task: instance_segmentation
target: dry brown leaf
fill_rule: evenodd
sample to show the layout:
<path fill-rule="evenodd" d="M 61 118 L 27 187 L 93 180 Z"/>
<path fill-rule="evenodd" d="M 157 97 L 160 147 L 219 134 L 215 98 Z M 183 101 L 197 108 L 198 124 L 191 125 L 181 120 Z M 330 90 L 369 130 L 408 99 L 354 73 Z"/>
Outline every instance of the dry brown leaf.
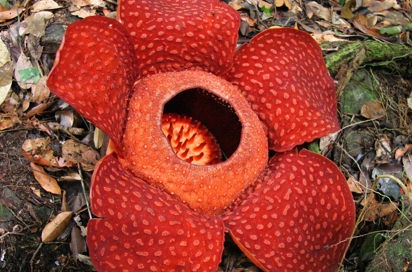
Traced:
<path fill-rule="evenodd" d="M 60 195 L 61 195 L 61 189 L 57 182 L 58 181 L 46 173 L 42 167 L 32 162 L 30 164 L 35 178 L 44 190 L 53 194 Z"/>
<path fill-rule="evenodd" d="M 104 141 L 105 135 L 103 131 L 97 128 L 96 128 L 94 132 L 93 139 L 94 146 L 98 149 L 102 147 Z"/>
<path fill-rule="evenodd" d="M 52 0 L 40 0 L 32 5 L 31 10 L 31 12 L 37 12 L 45 10 L 49 10 L 58 9 L 62 7 L 59 4 Z"/>
<path fill-rule="evenodd" d="M 376 160 L 382 163 L 383 162 L 389 162 L 389 161 L 391 158 L 392 147 L 391 146 L 391 139 L 386 135 L 381 135 L 377 141 L 375 141 L 375 148 L 376 156 Z"/>
<path fill-rule="evenodd" d="M 363 194 L 364 192 L 364 190 L 358 181 L 352 176 L 350 176 L 347 181 L 351 192 L 359 194 Z"/>
<path fill-rule="evenodd" d="M 412 154 L 408 154 L 402 158 L 403 168 L 404 171 L 406 175 L 410 182 L 409 184 L 411 184 L 412 180 Z M 412 192 L 412 187 L 411 190 Z"/>
<path fill-rule="evenodd" d="M 383 0 L 379 1 L 373 0 L 364 0 L 363 2 L 363 6 L 368 8 L 370 11 L 374 12 L 378 12 L 386 10 L 393 8 L 396 9 L 400 9 L 400 7 L 397 2 L 396 0 Z"/>
<path fill-rule="evenodd" d="M 100 157 L 99 153 L 91 147 L 81 143 L 76 142 L 73 140 L 68 140 L 63 143 L 62 150 L 62 155 L 65 161 L 69 161 L 75 164 L 80 163 L 82 167 L 85 171 L 92 171 L 95 165 Z"/>
<path fill-rule="evenodd" d="M 397 203 L 393 202 L 385 203 L 381 203 L 376 200 L 373 194 L 370 195 L 370 196 L 363 200 L 362 199 L 361 205 L 364 206 L 364 215 L 363 220 L 365 221 L 374 222 L 378 219 L 392 214 L 393 213 L 397 211 Z"/>
<path fill-rule="evenodd" d="M 32 162 L 45 166 L 52 167 L 57 167 L 56 159 L 53 154 L 51 147 L 49 138 L 37 138 L 35 139 L 26 139 L 22 146 L 23 151 L 22 154 Z"/>
<path fill-rule="evenodd" d="M 369 100 L 371 101 L 367 101 L 361 108 L 361 115 L 366 118 L 371 119 L 378 119 L 384 117 L 386 114 L 386 112 L 382 105 L 380 101 L 376 100 Z"/>
<path fill-rule="evenodd" d="M 241 4 L 242 4 L 243 1 L 241 0 L 232 0 L 228 3 L 233 9 L 238 10 L 239 10 L 243 8 Z"/>
<path fill-rule="evenodd" d="M 17 115 L 8 113 L 3 113 L 5 114 L 0 114 L 0 131 L 8 129 L 12 127 L 16 124 L 20 123 L 20 120 Z"/>
<path fill-rule="evenodd" d="M 36 188 L 33 186 L 30 187 L 30 188 L 35 195 L 40 198 L 41 198 L 41 190 Z"/>
<path fill-rule="evenodd" d="M 84 238 L 81 234 L 81 231 L 79 227 L 75 226 L 72 228 L 71 235 L 70 248 L 73 255 L 76 258 L 78 255 L 87 251 L 86 243 Z"/>
<path fill-rule="evenodd" d="M 312 34 L 312 36 L 319 44 L 323 43 L 332 42 L 342 42 L 347 40 L 343 39 L 337 38 L 333 32 L 334 31 L 326 31 L 322 33 L 316 33 Z"/>
<path fill-rule="evenodd" d="M 0 22 L 2 22 L 15 18 L 19 15 L 26 9 L 22 8 L 19 8 L 16 3 L 10 10 L 2 11 L 0 13 Z"/>
<path fill-rule="evenodd" d="M 74 121 L 74 114 L 72 110 L 62 110 L 64 111 L 60 111 L 56 112 L 56 119 L 59 120 L 60 125 L 61 125 L 64 127 L 73 127 Z"/>
<path fill-rule="evenodd" d="M 364 33 L 370 36 L 382 39 L 384 39 L 384 36 L 381 35 L 379 29 L 369 26 L 369 23 L 367 17 L 361 14 L 357 14 L 354 18 L 353 21 L 353 25 L 358 29 Z"/>
<path fill-rule="evenodd" d="M 73 213 L 72 211 L 65 211 L 67 212 L 62 212 L 56 216 L 53 220 L 46 225 L 42 231 L 41 238 L 42 242 L 46 243 L 54 241 L 60 234 L 62 234 L 72 219 Z"/>
<path fill-rule="evenodd" d="M 312 1 L 305 3 L 306 11 L 306 12 L 309 19 L 313 17 L 313 15 L 317 15 L 316 16 L 330 22 L 331 20 L 331 15 L 332 13 L 330 9 L 324 7 L 320 4 L 314 1 Z"/>
<path fill-rule="evenodd" d="M 46 22 L 54 17 L 54 13 L 47 11 L 42 11 L 33 14 L 27 17 L 21 24 L 21 26 L 19 30 L 20 35 L 29 34 L 31 34 L 39 38 L 43 37 L 45 34 Z"/>
<path fill-rule="evenodd" d="M 9 93 L 11 89 L 13 70 L 13 63 L 12 63 L 9 50 L 5 43 L 0 39 L 0 76 L 1 74 L 0 81 L 0 105 L 4 102 Z"/>
<path fill-rule="evenodd" d="M 48 99 L 50 95 L 50 91 L 46 84 L 47 80 L 47 78 L 48 77 L 44 76 L 40 78 L 40 79 L 37 83 L 32 86 L 31 90 L 32 96 L 31 101 L 37 103 L 41 103 Z"/>
<path fill-rule="evenodd" d="M 46 109 L 50 107 L 53 103 L 52 102 L 50 103 L 42 103 L 34 107 L 28 111 L 27 110 L 26 117 L 28 117 L 29 118 L 35 115 L 43 113 Z"/>
<path fill-rule="evenodd" d="M 412 144 L 408 144 L 403 147 L 398 148 L 395 152 L 395 159 L 399 160 L 400 159 L 410 150 L 412 150 Z"/>

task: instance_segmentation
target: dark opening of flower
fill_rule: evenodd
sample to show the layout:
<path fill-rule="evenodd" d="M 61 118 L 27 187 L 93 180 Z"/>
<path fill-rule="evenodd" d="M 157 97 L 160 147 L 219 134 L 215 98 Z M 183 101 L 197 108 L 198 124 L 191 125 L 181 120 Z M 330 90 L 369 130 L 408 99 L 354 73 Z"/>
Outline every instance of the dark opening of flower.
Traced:
<path fill-rule="evenodd" d="M 190 116 L 191 118 L 200 122 L 207 128 L 216 139 L 222 152 L 222 159 L 225 160 L 231 156 L 239 146 L 242 127 L 242 125 L 232 106 L 228 102 L 206 90 L 197 88 L 184 91 L 178 94 L 165 104 L 164 109 L 164 113 L 177 113 L 184 116 Z"/>

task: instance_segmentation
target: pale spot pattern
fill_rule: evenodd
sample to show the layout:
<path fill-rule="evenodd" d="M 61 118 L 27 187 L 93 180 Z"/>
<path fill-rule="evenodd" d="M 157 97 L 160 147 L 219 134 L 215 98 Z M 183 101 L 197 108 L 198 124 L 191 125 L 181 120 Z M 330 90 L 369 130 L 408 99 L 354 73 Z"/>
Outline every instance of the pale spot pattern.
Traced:
<path fill-rule="evenodd" d="M 331 133 L 339 129 L 334 83 L 327 70 L 319 46 L 308 34 L 301 31 L 286 29 L 270 29 L 261 33 L 252 39 L 250 44 L 246 44 L 236 51 L 234 62 L 229 80 L 240 88 L 243 94 L 249 101 L 252 107 L 256 111 L 263 122 L 267 125 L 269 134 L 269 148 L 279 152 L 287 151 L 296 146 Z"/>
<path fill-rule="evenodd" d="M 174 0 L 138 0 L 120 1 L 118 12 L 120 20 L 130 33 L 134 33 L 131 38 L 136 46 L 136 55 L 141 76 L 162 72 L 187 70 L 188 69 L 208 71 L 218 75 L 225 73 L 231 66 L 237 39 L 237 32 L 239 25 L 239 15 L 235 10 L 218 0 L 202 1 Z"/>
<path fill-rule="evenodd" d="M 98 165 L 92 180 L 91 196 L 92 210 L 95 215 L 103 217 L 89 220 L 87 241 L 90 248 L 99 249 L 90 252 L 93 263 L 98 271 L 106 271 L 115 267 L 117 271 L 216 271 L 223 248 L 224 230 L 221 220 L 206 217 L 194 212 L 178 200 L 137 178 L 123 168 L 113 154 L 104 158 Z M 127 197 L 128 209 L 119 208 L 123 197 Z M 116 201 L 98 202 L 93 199 L 113 199 Z"/>
<path fill-rule="evenodd" d="M 246 255 L 264 270 L 273 271 L 320 271 L 331 272 L 337 270 L 350 236 L 355 222 L 355 207 L 344 177 L 337 167 L 325 157 L 305 150 L 299 152 L 293 151 L 277 154 L 270 160 L 267 171 L 262 173 L 253 192 L 249 191 L 242 202 L 228 214 L 224 221 L 232 236 L 245 250 Z M 313 172 L 313 181 L 310 181 L 307 175 L 302 174 L 301 169 L 305 169 L 304 173 Z M 335 191 L 339 185 L 341 191 Z M 328 179 L 334 180 L 329 184 Z M 330 199 L 334 193 L 335 197 Z"/>

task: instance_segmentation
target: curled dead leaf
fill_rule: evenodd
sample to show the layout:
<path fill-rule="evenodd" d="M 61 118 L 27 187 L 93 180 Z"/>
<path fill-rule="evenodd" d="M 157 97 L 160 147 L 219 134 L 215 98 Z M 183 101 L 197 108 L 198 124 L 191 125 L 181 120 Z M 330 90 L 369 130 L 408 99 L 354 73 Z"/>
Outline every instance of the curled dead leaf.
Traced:
<path fill-rule="evenodd" d="M 53 220 L 46 225 L 42 231 L 41 238 L 42 242 L 46 243 L 49 242 L 54 241 L 66 228 L 72 219 L 73 213 L 72 211 L 65 211 L 67 212 L 62 212 L 56 216 Z"/>
<path fill-rule="evenodd" d="M 0 131 L 13 127 L 16 124 L 21 122 L 17 115 L 8 113 L 3 113 L 5 114 L 0 114 Z"/>
<path fill-rule="evenodd" d="M 103 144 L 105 136 L 104 132 L 97 128 L 96 128 L 94 132 L 93 138 L 94 146 L 97 148 L 101 148 Z"/>
<path fill-rule="evenodd" d="M 306 11 L 308 18 L 312 18 L 314 15 L 327 21 L 331 21 L 331 15 L 332 13 L 330 9 L 328 8 L 323 7 L 322 5 L 314 1 L 310 1 L 310 2 L 305 3 Z"/>
<path fill-rule="evenodd" d="M 62 7 L 59 4 L 52 0 L 40 0 L 32 5 L 31 10 L 33 12 L 37 12 L 45 10 L 49 10 L 58 9 Z"/>
<path fill-rule="evenodd" d="M 51 167 L 57 166 L 56 159 L 53 154 L 51 147 L 50 138 L 37 138 L 35 139 L 26 139 L 22 146 L 23 154 L 26 158 L 35 163 L 41 165 Z"/>
<path fill-rule="evenodd" d="M 30 165 L 31 167 L 35 178 L 44 190 L 53 194 L 60 195 L 61 195 L 61 189 L 57 182 L 58 181 L 46 173 L 44 169 L 40 166 L 35 164 L 36 163 L 31 162 Z"/>
<path fill-rule="evenodd" d="M 26 9 L 18 7 L 18 5 L 16 4 L 9 10 L 1 11 L 0 14 L 0 22 L 2 22 L 15 18 L 22 13 L 22 12 Z"/>
<path fill-rule="evenodd" d="M 362 199 L 361 205 L 364 206 L 364 215 L 363 220 L 366 221 L 370 222 L 374 222 L 378 219 L 392 214 L 393 213 L 397 211 L 398 205 L 396 202 L 382 203 L 377 201 L 372 193 L 370 196 L 363 200 Z"/>
<path fill-rule="evenodd" d="M 80 163 L 82 167 L 86 171 L 92 171 L 95 165 L 100 158 L 100 154 L 95 150 L 89 146 L 72 140 L 68 140 L 63 143 L 62 149 L 62 155 L 65 161 L 71 162 L 75 164 Z"/>
<path fill-rule="evenodd" d="M 347 181 L 351 192 L 359 194 L 363 194 L 364 192 L 364 190 L 360 184 L 360 182 L 356 180 L 353 176 L 350 176 Z"/>
<path fill-rule="evenodd" d="M 361 108 L 361 115 L 366 118 L 371 119 L 378 119 L 384 117 L 386 114 L 386 112 L 382 105 L 380 101 L 376 100 L 369 100 L 371 101 L 367 101 Z"/>
<path fill-rule="evenodd" d="M 46 84 L 47 78 L 48 77 L 44 76 L 40 78 L 40 79 L 37 83 L 33 85 L 31 89 L 32 95 L 31 101 L 37 103 L 41 103 L 48 99 L 50 95 L 50 91 Z"/>
<path fill-rule="evenodd" d="M 412 150 L 412 144 L 408 144 L 403 147 L 398 148 L 395 152 L 395 159 L 399 160 L 400 159 L 409 151 Z"/>

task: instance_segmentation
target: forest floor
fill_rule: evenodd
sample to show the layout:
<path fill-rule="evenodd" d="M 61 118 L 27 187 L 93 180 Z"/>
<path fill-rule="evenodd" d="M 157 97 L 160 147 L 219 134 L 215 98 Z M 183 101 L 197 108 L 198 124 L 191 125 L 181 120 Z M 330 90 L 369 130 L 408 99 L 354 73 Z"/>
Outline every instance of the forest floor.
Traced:
<path fill-rule="evenodd" d="M 410 208 L 412 196 L 412 17 L 410 0 L 350 1 L 234 0 L 227 2 L 242 15 L 239 43 L 245 42 L 261 31 L 273 26 L 296 27 L 309 33 L 321 44 L 327 65 L 335 81 L 338 92 L 339 116 L 342 128 L 338 133 L 311 143 L 307 147 L 332 159 L 347 177 L 357 208 L 357 227 L 340 271 L 412 271 L 412 213 Z M 117 6 L 115 1 L 91 0 L 60 1 L 46 0 L 25 1 L 16 3 L 11 0 L 0 0 L 0 159 L 0 271 L 93 271 L 85 243 L 85 229 L 89 215 L 86 203 L 93 167 L 101 156 L 101 137 L 97 130 L 81 116 L 50 93 L 45 83 L 67 25 L 82 18 L 96 14 L 113 16 Z M 220 271 L 260 271 L 229 241 L 226 245 Z M 59 214 L 63 214 L 63 221 L 68 220 L 68 224 L 56 224 L 51 231 L 45 226 Z M 66 218 L 64 211 L 72 211 Z"/>

